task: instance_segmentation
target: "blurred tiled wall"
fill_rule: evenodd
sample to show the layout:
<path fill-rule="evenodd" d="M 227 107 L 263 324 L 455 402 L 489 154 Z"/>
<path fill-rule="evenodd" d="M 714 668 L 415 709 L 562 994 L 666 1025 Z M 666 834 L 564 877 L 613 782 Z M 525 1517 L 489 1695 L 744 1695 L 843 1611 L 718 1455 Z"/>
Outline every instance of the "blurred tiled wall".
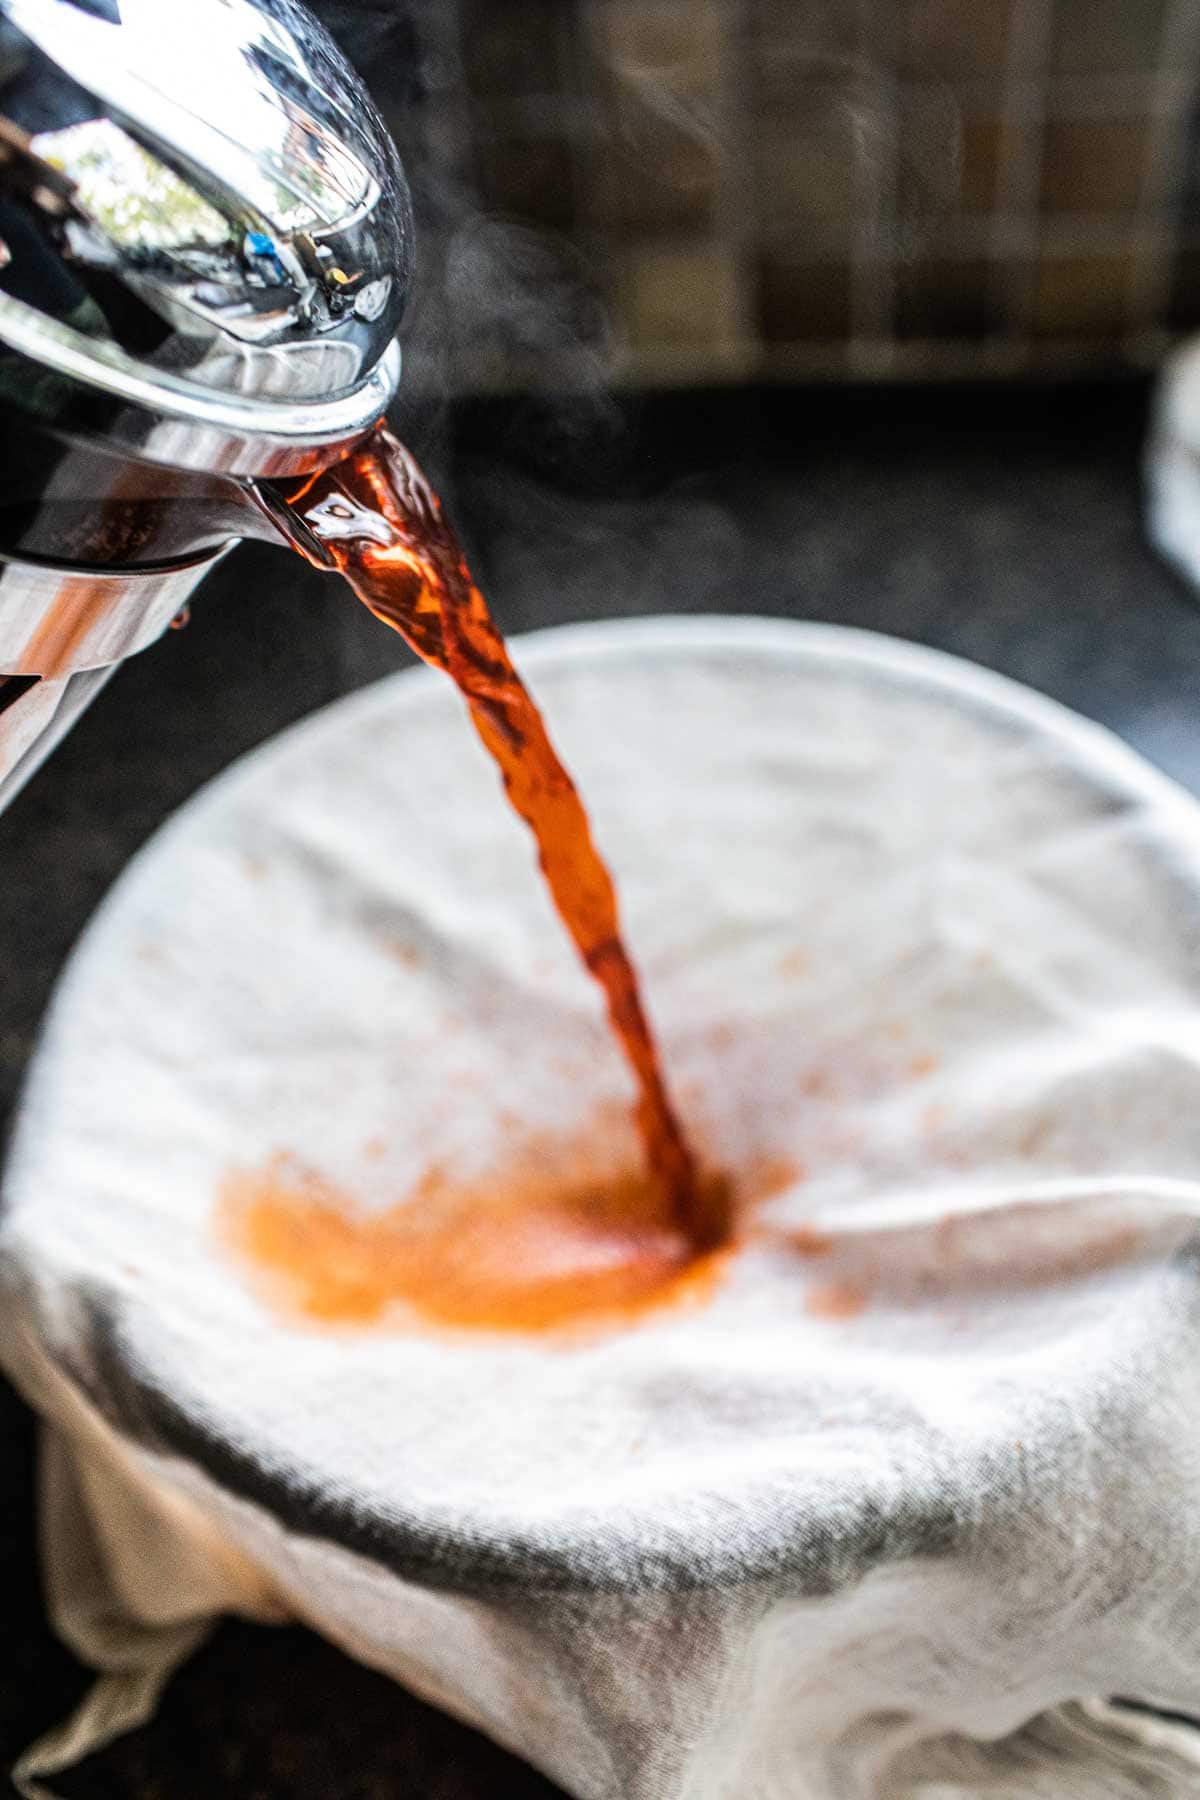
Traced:
<path fill-rule="evenodd" d="M 1173 334 L 1200 325 L 1200 0 L 458 0 L 469 160 L 480 203 L 489 213 L 571 239 L 603 291 L 629 380 L 790 379 L 826 374 L 1002 374 L 1030 369 L 1090 369 L 1155 360 Z"/>

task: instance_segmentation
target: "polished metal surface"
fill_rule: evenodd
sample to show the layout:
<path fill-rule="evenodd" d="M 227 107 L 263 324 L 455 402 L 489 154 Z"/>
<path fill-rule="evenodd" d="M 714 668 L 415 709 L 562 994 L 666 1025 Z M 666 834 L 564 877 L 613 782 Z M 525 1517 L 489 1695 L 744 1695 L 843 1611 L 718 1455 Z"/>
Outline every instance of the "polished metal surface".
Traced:
<path fill-rule="evenodd" d="M 167 569 L 135 575 L 58 569 L 15 561 L 0 562 L 0 676 L 30 675 L 54 678 L 115 663 L 149 645 L 164 632 L 213 564 L 233 546 L 234 539 L 225 548 Z"/>
<path fill-rule="evenodd" d="M 401 365 L 400 344 L 393 342 L 356 388 L 323 401 L 238 395 L 232 384 L 244 374 L 244 358 L 230 354 L 227 372 L 231 385 L 224 393 L 199 387 L 166 371 L 150 371 L 109 342 L 82 343 L 79 334 L 0 293 L 0 342 L 64 379 L 55 399 L 52 423 L 65 432 L 123 450 L 140 459 L 170 467 L 238 476 L 281 479 L 314 471 L 340 459 L 378 420 L 394 397 Z M 299 354 L 277 368 L 283 395 L 292 376 L 319 371 L 337 358 L 338 345 L 313 344 L 308 364 Z M 0 379 L 0 404 L 10 401 L 6 386 Z"/>
<path fill-rule="evenodd" d="M 15 704 L 0 709 L 0 812 L 13 799 L 106 683 L 117 665 L 82 671 L 67 676 L 36 681 Z M 0 686 L 0 702 L 4 697 Z"/>
<path fill-rule="evenodd" d="M 15 791 L 118 661 L 157 638 L 240 528 L 239 508 L 214 495 L 212 476 L 235 476 L 247 498 L 246 529 L 263 531 L 270 512 L 252 504 L 252 479 L 299 475 L 339 458 L 387 408 L 400 374 L 397 330 L 412 265 L 412 229 L 407 187 L 394 149 L 358 79 L 317 22 L 289 0 L 0 0 L 0 406 L 24 425 L 6 436 L 18 468 L 0 510 L 0 806 Z M 157 491 L 171 508 L 194 504 L 207 532 L 217 517 L 229 537 L 195 556 L 155 565 Z M 73 552 L 70 567 L 28 557 L 30 540 L 54 558 Z"/>
<path fill-rule="evenodd" d="M 199 582 L 235 541 L 228 546 L 172 568 L 134 575 L 57 569 L 13 561 L 0 561 L 0 810 L 16 795 L 123 659 L 155 641 L 181 613 Z"/>
<path fill-rule="evenodd" d="M 159 637 L 216 558 L 243 532 L 271 532 L 271 507 L 254 503 L 259 480 L 305 474 L 341 457 L 385 411 L 400 377 L 399 325 L 412 265 L 411 209 L 400 161 L 363 87 L 321 26 L 291 0 L 0 0 L 0 402 L 10 479 L 0 492 L 0 799 L 2 807 L 119 661 Z M 164 506 L 172 519 L 193 506 L 199 554 L 155 561 L 175 533 L 164 528 Z"/>
<path fill-rule="evenodd" d="M 40 377 L 24 386 L 0 365 L 0 400 L 25 406 L 61 428 L 108 441 L 152 461 L 245 475 L 289 475 L 328 462 L 370 426 L 391 399 L 400 371 L 395 337 L 413 264 L 408 192 L 396 153 L 362 85 L 321 27 L 293 0 L 131 0 L 82 7 L 71 0 L 0 0 L 8 73 L 0 76 L 0 235 L 8 261 L 0 271 L 0 342 Z"/>

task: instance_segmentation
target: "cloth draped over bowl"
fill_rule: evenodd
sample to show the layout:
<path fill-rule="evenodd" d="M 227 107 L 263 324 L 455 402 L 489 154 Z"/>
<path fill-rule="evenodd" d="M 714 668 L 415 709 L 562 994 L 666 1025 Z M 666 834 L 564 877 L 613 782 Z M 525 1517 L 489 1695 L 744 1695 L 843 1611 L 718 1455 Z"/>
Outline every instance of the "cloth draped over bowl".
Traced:
<path fill-rule="evenodd" d="M 580 628 L 515 645 L 611 857 L 674 1087 L 706 1158 L 778 1173 L 705 1299 L 649 1311 L 624 1328 L 554 1336 L 438 1329 L 399 1306 L 368 1322 L 321 1323 L 252 1275 L 221 1237 L 219 1199 L 231 1176 L 284 1158 L 370 1213 L 402 1203 L 432 1165 L 478 1185 L 527 1144 L 625 1162 L 636 1155 L 624 1072 L 455 697 L 428 674 L 405 675 L 339 704 L 251 756 L 191 803 L 149 843 L 102 907 L 64 974 L 29 1078 L 7 1173 L 0 1233 L 0 1356 L 47 1423 L 43 1522 L 49 1601 L 60 1631 L 100 1673 L 91 1701 L 17 1771 L 29 1795 L 89 1747 L 150 1714 L 165 1678 L 220 1613 L 298 1620 L 514 1749 L 580 1800 L 940 1800 L 1200 1795 L 1200 1729 L 1158 1715 L 1196 1710 L 1200 1668 L 1200 809 L 1107 735 L 1011 685 L 921 649 L 849 632 L 746 619 Z"/>

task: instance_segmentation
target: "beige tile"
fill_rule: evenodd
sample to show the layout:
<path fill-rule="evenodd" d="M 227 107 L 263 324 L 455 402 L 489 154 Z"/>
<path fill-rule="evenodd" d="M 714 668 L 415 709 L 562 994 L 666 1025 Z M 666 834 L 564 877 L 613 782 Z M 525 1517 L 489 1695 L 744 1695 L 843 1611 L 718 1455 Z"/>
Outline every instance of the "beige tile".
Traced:
<path fill-rule="evenodd" d="M 717 0 L 695 0 L 689 5 L 676 0 L 606 0 L 595 9 L 596 46 L 613 71 L 633 78 L 664 83 L 669 91 L 694 94 L 716 88 L 722 77 L 727 9 Z"/>
<path fill-rule="evenodd" d="M 793 130 L 780 133 L 775 125 L 763 133 L 756 145 L 756 205 L 763 232 L 779 234 L 793 230 L 803 218 L 857 218 L 869 211 L 872 204 L 871 171 L 863 145 L 858 141 L 851 120 L 832 121 L 826 131 L 807 130 L 800 124 Z"/>
<path fill-rule="evenodd" d="M 739 289 L 737 270 L 732 259 L 718 248 L 645 247 L 629 256 L 626 286 L 626 326 L 633 346 L 692 347 L 698 351 L 727 347 L 737 341 Z"/>
<path fill-rule="evenodd" d="M 722 50 L 727 8 L 718 0 L 702 0 L 691 6 L 675 0 L 606 0 L 592 12 L 595 45 L 600 59 L 596 72 L 600 123 L 591 145 L 593 215 L 601 226 L 630 238 L 678 232 L 708 238 L 720 182 L 721 159 L 728 151 L 721 120 Z"/>

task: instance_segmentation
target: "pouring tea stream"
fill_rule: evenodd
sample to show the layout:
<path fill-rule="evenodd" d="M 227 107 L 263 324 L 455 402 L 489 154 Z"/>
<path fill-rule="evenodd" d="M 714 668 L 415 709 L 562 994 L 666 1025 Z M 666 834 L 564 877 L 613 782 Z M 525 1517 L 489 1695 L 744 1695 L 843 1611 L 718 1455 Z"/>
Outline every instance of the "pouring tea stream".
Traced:
<path fill-rule="evenodd" d="M 0 524 L 0 804 L 13 795 L 122 657 L 152 641 L 173 621 L 210 565 L 246 534 L 282 542 L 342 576 L 372 611 L 457 684 L 515 809 L 531 830 L 554 903 L 603 999 L 638 1092 L 636 1114 L 650 1180 L 647 1215 L 668 1228 L 664 1273 L 729 1236 L 729 1207 L 721 1183 L 702 1178 L 668 1092 L 636 974 L 621 936 L 616 895 L 578 795 L 512 662 L 433 492 L 402 445 L 374 426 L 395 391 L 401 357 L 394 338 L 412 271 L 412 210 L 399 158 L 367 95 L 322 29 L 292 0 L 182 0 L 167 22 L 150 0 L 128 0 L 110 16 L 63 0 L 0 0 L 15 67 L 0 95 L 0 228 L 8 258 L 0 274 L 0 396 L 13 476 Z"/>

